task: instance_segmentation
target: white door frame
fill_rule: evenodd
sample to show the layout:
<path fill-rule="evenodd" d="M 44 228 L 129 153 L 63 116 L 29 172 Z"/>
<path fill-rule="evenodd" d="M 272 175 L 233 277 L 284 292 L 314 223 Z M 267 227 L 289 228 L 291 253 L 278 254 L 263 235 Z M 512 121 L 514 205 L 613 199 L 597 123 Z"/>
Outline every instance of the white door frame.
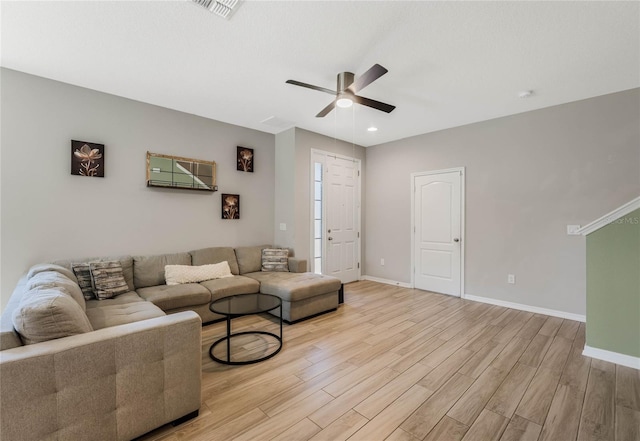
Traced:
<path fill-rule="evenodd" d="M 466 246 L 465 221 L 465 182 L 466 178 L 465 167 L 456 167 L 447 169 L 411 173 L 410 182 L 411 216 L 411 287 L 415 289 L 415 244 L 416 236 L 415 213 L 415 181 L 417 177 L 438 174 L 454 172 L 460 172 L 461 180 L 461 231 L 460 236 L 461 246 L 460 279 L 460 298 L 465 298 L 465 250 Z"/>
<path fill-rule="evenodd" d="M 358 174 L 357 179 L 358 189 L 356 202 L 358 210 L 358 220 L 357 224 L 358 232 L 357 256 L 358 266 L 358 280 L 362 279 L 362 258 L 361 260 L 362 246 L 362 208 L 361 161 L 360 159 L 313 148 L 310 151 L 310 172 L 309 181 L 310 185 L 309 196 L 310 230 L 310 242 L 309 271 L 314 271 L 314 249 L 315 245 L 314 240 L 314 185 L 314 166 L 315 160 L 320 156 L 323 160 L 323 201 L 322 206 L 323 230 L 325 226 L 326 215 L 325 190 L 326 157 L 331 157 L 354 161 L 357 165 Z M 322 262 L 323 268 L 326 268 L 326 229 L 322 236 Z"/>

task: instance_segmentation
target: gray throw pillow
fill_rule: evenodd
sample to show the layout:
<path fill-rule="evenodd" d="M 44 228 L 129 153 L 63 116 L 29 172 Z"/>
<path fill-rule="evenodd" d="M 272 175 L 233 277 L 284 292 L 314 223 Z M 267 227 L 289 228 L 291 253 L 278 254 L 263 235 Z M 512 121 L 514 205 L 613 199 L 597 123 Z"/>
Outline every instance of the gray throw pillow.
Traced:
<path fill-rule="evenodd" d="M 90 269 L 90 263 L 72 263 L 72 269 L 77 279 L 80 288 L 84 296 L 85 300 L 91 300 L 96 298 L 96 297 L 93 291 L 92 279 Z"/>
<path fill-rule="evenodd" d="M 261 271 L 268 272 L 288 272 L 288 249 L 282 249 L 266 248 L 262 250 L 262 260 Z"/>
<path fill-rule="evenodd" d="M 75 283 L 77 283 L 77 279 L 72 270 L 59 265 L 47 263 L 37 264 L 31 267 L 26 278 L 29 279 L 42 272 L 47 272 L 54 271 L 59 273 L 67 277 Z"/>
<path fill-rule="evenodd" d="M 43 272 L 39 272 L 27 280 L 25 287 L 28 290 L 39 288 L 40 289 L 50 289 L 59 290 L 67 294 L 80 305 L 83 311 L 86 311 L 86 302 L 82 292 L 78 284 L 73 281 L 63 274 L 56 271 L 45 271 Z"/>
<path fill-rule="evenodd" d="M 73 335 L 89 332 L 93 329 L 85 313 L 78 304 L 68 295 L 59 290 L 36 288 L 25 292 L 18 306 L 14 311 L 12 316 L 14 327 L 21 337 L 25 344 L 32 344 Z"/>
<path fill-rule="evenodd" d="M 103 262 L 95 262 L 89 263 L 94 294 L 98 300 L 110 299 L 124 293 L 129 292 L 129 288 L 123 274 L 123 269 L 119 261 L 107 261 Z"/>

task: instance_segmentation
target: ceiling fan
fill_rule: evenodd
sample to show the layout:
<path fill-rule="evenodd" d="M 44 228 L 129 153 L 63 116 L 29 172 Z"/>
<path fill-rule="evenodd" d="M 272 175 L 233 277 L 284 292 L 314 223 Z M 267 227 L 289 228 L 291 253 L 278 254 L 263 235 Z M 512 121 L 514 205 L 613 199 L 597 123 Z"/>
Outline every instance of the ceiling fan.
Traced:
<path fill-rule="evenodd" d="M 388 113 L 392 112 L 395 108 L 395 106 L 367 98 L 355 95 L 360 91 L 373 82 L 388 72 L 388 70 L 379 64 L 376 64 L 356 79 L 354 74 L 350 72 L 342 72 L 337 75 L 337 91 L 293 80 L 287 80 L 286 83 L 327 93 L 335 96 L 334 100 L 316 115 L 316 117 L 324 117 L 334 109 L 336 105 L 343 108 L 350 107 L 354 102 L 366 106 Z"/>

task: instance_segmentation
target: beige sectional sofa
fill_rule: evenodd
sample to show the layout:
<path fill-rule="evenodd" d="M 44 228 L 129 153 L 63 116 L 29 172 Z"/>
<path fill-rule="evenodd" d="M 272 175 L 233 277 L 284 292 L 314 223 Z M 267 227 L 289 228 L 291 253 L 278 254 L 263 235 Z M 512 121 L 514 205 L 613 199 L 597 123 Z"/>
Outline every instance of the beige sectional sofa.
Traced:
<path fill-rule="evenodd" d="M 16 440 L 77 439 L 130 440 L 164 424 L 195 416 L 200 406 L 201 380 L 201 324 L 222 318 L 209 310 L 210 301 L 230 295 L 260 292 L 281 296 L 283 304 L 283 318 L 290 323 L 338 308 L 339 279 L 304 272 L 307 264 L 304 260 L 289 259 L 289 272 L 261 272 L 261 247 L 222 247 L 206 248 L 188 252 L 148 256 L 123 256 L 104 258 L 68 260 L 36 266 L 21 279 L 0 319 L 0 437 L 3 441 Z M 69 293 L 76 292 L 77 280 L 70 269 L 74 262 L 114 261 L 120 262 L 129 292 L 104 300 L 85 300 Z M 167 285 L 164 276 L 164 265 L 206 265 L 227 261 L 233 277 L 176 285 Z M 44 329 L 30 329 L 20 315 L 34 295 L 51 296 L 51 317 L 68 308 L 74 312 L 63 315 L 68 322 Z M 56 332 L 70 332 L 59 327 L 71 326 L 71 335 L 57 338 Z M 48 282 L 36 288 L 31 287 L 36 276 Z M 26 335 L 17 334 L 13 319 L 20 321 L 19 327 Z M 47 341 L 47 332 L 55 338 Z"/>

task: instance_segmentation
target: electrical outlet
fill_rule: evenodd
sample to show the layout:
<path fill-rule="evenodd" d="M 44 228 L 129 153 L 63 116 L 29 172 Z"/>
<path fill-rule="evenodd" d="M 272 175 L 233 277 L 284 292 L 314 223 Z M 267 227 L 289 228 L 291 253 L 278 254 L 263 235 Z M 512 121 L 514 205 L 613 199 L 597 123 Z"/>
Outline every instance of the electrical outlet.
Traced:
<path fill-rule="evenodd" d="M 507 278 L 507 282 L 510 284 L 515 284 L 515 275 L 511 274 L 509 274 Z"/>
<path fill-rule="evenodd" d="M 385 265 L 385 261 L 384 258 L 381 258 L 380 261 L 380 265 L 383 266 Z"/>

